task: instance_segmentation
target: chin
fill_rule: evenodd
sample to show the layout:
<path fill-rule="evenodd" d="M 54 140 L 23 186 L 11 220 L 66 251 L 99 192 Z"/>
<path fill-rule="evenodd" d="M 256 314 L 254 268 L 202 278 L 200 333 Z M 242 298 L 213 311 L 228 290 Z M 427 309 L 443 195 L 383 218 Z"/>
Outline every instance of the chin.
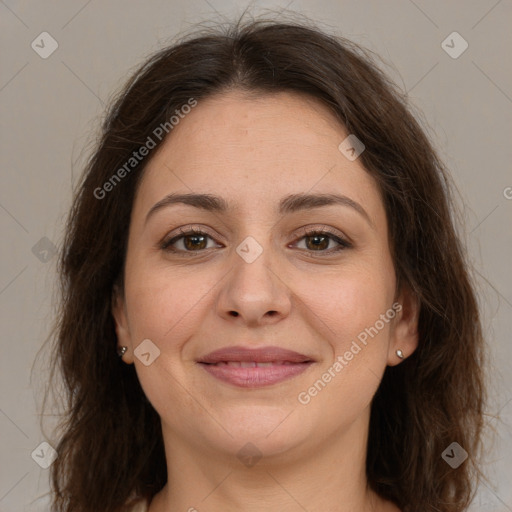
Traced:
<path fill-rule="evenodd" d="M 265 457 L 283 454 L 307 442 L 315 430 L 310 423 L 298 414 L 301 410 L 293 412 L 293 407 L 262 406 L 260 405 L 246 406 L 231 409 L 215 416 L 219 423 L 225 427 L 229 434 L 223 430 L 215 429 L 222 434 L 211 439 L 211 431 L 204 433 L 211 443 L 221 450 L 234 455 L 239 455 L 239 451 L 249 443 L 255 447 L 254 451 L 258 451 Z"/>

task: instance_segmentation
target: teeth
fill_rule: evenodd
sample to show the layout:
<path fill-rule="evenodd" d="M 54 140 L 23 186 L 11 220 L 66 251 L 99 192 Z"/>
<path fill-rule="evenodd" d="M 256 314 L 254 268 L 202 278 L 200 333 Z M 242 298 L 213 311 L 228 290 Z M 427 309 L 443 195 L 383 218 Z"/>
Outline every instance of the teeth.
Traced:
<path fill-rule="evenodd" d="M 239 365 L 240 367 L 245 368 L 249 368 L 256 367 L 257 365 L 257 363 L 255 362 L 240 362 Z"/>

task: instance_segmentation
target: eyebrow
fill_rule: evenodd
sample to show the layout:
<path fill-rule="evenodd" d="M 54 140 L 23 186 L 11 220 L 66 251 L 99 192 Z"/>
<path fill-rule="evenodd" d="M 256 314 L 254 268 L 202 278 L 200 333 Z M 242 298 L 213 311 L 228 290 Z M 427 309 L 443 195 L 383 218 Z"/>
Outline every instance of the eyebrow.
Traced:
<path fill-rule="evenodd" d="M 307 210 L 325 206 L 338 205 L 349 207 L 358 212 L 374 229 L 374 225 L 368 214 L 360 204 L 346 196 L 335 194 L 306 194 L 302 193 L 289 195 L 280 200 L 279 207 L 279 213 L 284 214 Z M 145 223 L 158 211 L 164 208 L 177 204 L 183 204 L 192 206 L 196 208 L 212 212 L 221 213 L 227 212 L 230 208 L 230 203 L 220 196 L 209 194 L 188 193 L 184 194 L 171 193 L 151 207 L 146 216 Z"/>

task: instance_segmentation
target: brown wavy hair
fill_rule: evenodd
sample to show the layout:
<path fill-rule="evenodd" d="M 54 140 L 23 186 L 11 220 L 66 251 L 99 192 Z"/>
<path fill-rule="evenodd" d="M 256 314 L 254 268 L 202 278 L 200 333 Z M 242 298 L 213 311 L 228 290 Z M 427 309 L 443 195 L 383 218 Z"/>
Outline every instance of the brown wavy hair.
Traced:
<path fill-rule="evenodd" d="M 137 186 L 150 155 L 99 200 L 96 193 L 162 123 L 192 98 L 200 101 L 214 94 L 232 90 L 269 94 L 285 91 L 302 93 L 319 100 L 335 114 L 344 128 L 364 142 L 366 149 L 359 158 L 380 188 L 388 218 L 390 244 L 399 285 L 411 288 L 420 303 L 418 349 L 400 365 L 387 367 L 372 404 L 367 455 L 367 478 L 371 488 L 406 512 L 459 512 L 467 509 L 478 481 L 485 391 L 483 381 L 483 343 L 478 308 L 463 249 L 454 226 L 454 211 L 449 177 L 406 98 L 381 70 L 374 54 L 341 37 L 332 35 L 305 22 L 276 22 L 260 19 L 199 30 L 150 56 L 129 80 L 109 108 L 96 149 L 87 164 L 72 205 L 59 262 L 61 281 L 61 303 L 55 328 L 51 382 L 59 372 L 64 392 L 65 413 L 58 430 L 57 459 L 51 467 L 52 504 L 56 512 L 120 512 L 132 496 L 151 499 L 167 482 L 166 463 L 159 416 L 144 395 L 133 365 L 125 365 L 116 353 L 117 341 L 110 307 L 114 284 L 122 282 L 131 210 Z M 461 466 L 453 470 L 440 455 L 455 440 L 470 454 Z"/>

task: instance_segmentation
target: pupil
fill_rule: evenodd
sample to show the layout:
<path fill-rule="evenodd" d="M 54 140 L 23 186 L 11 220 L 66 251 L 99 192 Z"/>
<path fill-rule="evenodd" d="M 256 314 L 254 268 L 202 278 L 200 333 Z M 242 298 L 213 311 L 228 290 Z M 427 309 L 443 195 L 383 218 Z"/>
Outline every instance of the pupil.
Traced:
<path fill-rule="evenodd" d="M 314 241 L 313 243 L 313 247 L 315 250 L 321 248 L 319 249 L 324 249 L 328 247 L 328 241 L 327 237 L 323 236 L 310 236 L 312 237 L 308 237 L 308 242 Z M 323 244 L 322 242 L 318 243 L 320 241 L 318 240 L 323 240 Z"/>
<path fill-rule="evenodd" d="M 200 249 L 204 248 L 203 245 L 204 245 L 205 237 L 200 235 L 190 235 L 185 238 L 185 246 L 189 249 L 199 248 Z"/>

